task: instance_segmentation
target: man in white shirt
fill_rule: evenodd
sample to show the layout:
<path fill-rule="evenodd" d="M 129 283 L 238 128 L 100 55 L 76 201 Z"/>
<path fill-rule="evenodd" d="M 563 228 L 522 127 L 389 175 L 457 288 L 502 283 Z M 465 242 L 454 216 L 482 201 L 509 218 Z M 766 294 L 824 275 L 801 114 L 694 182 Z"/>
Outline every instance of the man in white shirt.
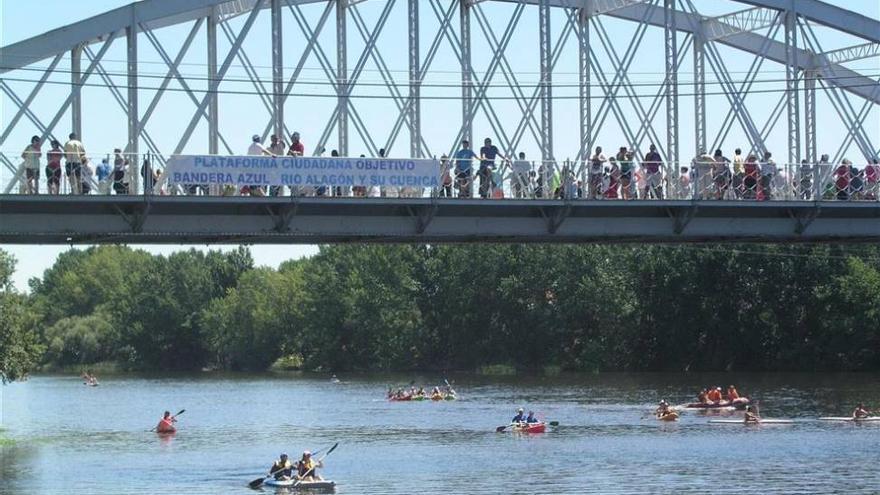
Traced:
<path fill-rule="evenodd" d="M 604 166 L 607 160 L 600 147 L 596 147 L 594 155 L 590 158 L 590 166 L 589 173 L 590 177 L 589 182 L 589 199 L 601 199 L 603 190 L 603 182 Z"/>
<path fill-rule="evenodd" d="M 761 184 L 761 190 L 763 194 L 763 200 L 768 200 L 772 199 L 773 178 L 777 172 L 777 168 L 775 163 L 772 159 L 772 154 L 768 151 L 764 154 L 764 159 L 760 162 Z"/>
<path fill-rule="evenodd" d="M 256 134 L 252 136 L 252 142 L 248 149 L 247 155 L 251 156 L 276 156 L 262 145 L 260 136 Z M 244 191 L 245 187 L 251 196 L 266 196 L 262 185 L 249 185 L 242 188 Z"/>
<path fill-rule="evenodd" d="M 280 137 L 276 135 L 272 135 L 270 138 L 270 145 L 268 148 L 268 152 L 273 156 L 281 156 L 285 155 L 287 149 L 286 144 L 282 141 Z M 271 185 L 269 189 L 270 196 L 284 196 L 284 186 L 278 185 Z"/>
<path fill-rule="evenodd" d="M 528 198 L 531 194 L 530 187 L 530 179 L 529 174 L 532 168 L 532 166 L 530 162 L 526 160 L 526 156 L 524 152 L 520 152 L 518 155 L 518 159 L 512 163 L 513 175 L 512 181 L 514 196 L 516 198 Z"/>

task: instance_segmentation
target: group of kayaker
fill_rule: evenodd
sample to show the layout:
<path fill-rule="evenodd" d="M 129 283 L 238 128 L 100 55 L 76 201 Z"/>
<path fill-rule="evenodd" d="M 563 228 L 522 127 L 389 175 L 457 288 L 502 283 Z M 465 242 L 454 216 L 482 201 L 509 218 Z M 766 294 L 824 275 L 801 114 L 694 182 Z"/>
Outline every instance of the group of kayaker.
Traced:
<path fill-rule="evenodd" d="M 532 411 L 529 411 L 527 417 L 524 413 L 524 408 L 519 408 L 516 415 L 512 419 L 510 424 L 520 424 L 524 423 L 529 424 L 537 423 L 540 421 L 533 415 L 536 414 Z"/>
<path fill-rule="evenodd" d="M 386 396 L 387 400 L 396 401 L 423 400 L 430 399 L 434 401 L 449 400 L 454 400 L 456 397 L 456 393 L 452 386 L 448 384 L 442 389 L 438 386 L 434 386 L 429 396 L 424 387 L 419 387 L 411 386 L 408 391 L 403 388 L 398 388 L 395 392 L 392 387 L 387 390 Z"/>
<path fill-rule="evenodd" d="M 731 402 L 741 398 L 734 385 L 730 385 L 727 390 L 726 394 L 722 393 L 722 389 L 720 386 L 705 388 L 701 390 L 697 397 L 698 402 L 704 404 L 716 404 L 724 400 Z"/>
<path fill-rule="evenodd" d="M 323 467 L 323 462 L 320 460 L 313 460 L 311 452 L 307 450 L 303 452 L 301 459 L 295 463 L 291 463 L 286 453 L 281 453 L 279 459 L 274 462 L 269 471 L 269 475 L 278 481 L 296 480 L 309 481 L 321 481 L 324 479 L 317 473 L 317 469 Z"/>

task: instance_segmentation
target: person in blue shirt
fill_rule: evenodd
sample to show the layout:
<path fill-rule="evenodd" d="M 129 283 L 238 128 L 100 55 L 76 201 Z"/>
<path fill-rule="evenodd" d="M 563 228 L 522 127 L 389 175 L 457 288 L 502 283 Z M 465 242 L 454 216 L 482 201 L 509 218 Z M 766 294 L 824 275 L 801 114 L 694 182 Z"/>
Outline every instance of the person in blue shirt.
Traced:
<path fill-rule="evenodd" d="M 490 190 L 492 182 L 492 172 L 495 166 L 495 159 L 499 156 L 502 160 L 506 158 L 499 152 L 497 147 L 493 145 L 491 139 L 487 138 L 484 141 L 484 145 L 480 150 L 480 166 L 477 174 L 480 180 L 479 191 L 481 198 L 485 199 L 490 197 L 491 192 Z"/>
<path fill-rule="evenodd" d="M 511 423 L 521 423 L 525 421 L 524 414 L 524 410 L 520 407 L 517 412 L 517 415 L 512 418 Z"/>
<path fill-rule="evenodd" d="M 526 423 L 537 423 L 540 421 L 534 416 L 534 412 L 530 411 L 526 419 Z"/>
<path fill-rule="evenodd" d="M 100 188 L 103 191 L 109 192 L 109 184 L 106 188 L 107 180 L 111 173 L 112 169 L 107 158 L 103 158 L 101 162 L 96 168 L 96 174 Z"/>
<path fill-rule="evenodd" d="M 472 160 L 478 157 L 471 149 L 469 141 L 463 140 L 461 144 L 461 149 L 456 152 L 454 156 L 455 162 L 455 170 L 458 189 L 458 198 L 471 197 L 471 186 Z"/>

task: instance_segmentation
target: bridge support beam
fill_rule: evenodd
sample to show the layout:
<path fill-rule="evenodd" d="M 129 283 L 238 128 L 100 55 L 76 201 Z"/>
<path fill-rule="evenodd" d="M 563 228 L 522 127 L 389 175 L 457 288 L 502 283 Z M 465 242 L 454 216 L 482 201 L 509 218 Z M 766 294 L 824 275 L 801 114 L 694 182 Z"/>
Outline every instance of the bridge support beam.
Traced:
<path fill-rule="evenodd" d="M 135 18 L 132 18 L 132 24 L 126 29 L 127 45 L 127 83 L 128 85 L 127 96 L 128 141 L 126 150 L 133 158 L 132 163 L 138 163 L 140 125 L 139 127 L 138 86 L 138 47 L 137 36 L 138 26 Z"/>
<path fill-rule="evenodd" d="M 208 83 L 210 88 L 216 88 L 219 83 L 218 80 L 217 31 L 218 17 L 215 9 L 212 9 L 212 13 L 207 18 L 206 26 L 207 40 L 207 59 Z M 219 154 L 219 104 L 217 91 L 213 91 L 207 95 L 208 97 L 208 146 L 209 154 L 214 155 Z"/>
<path fill-rule="evenodd" d="M 677 137 L 678 133 L 678 82 L 677 77 L 678 55 L 676 24 L 676 0 L 664 0 L 664 20 L 666 81 L 665 92 L 667 113 L 666 117 L 667 133 L 667 160 L 672 166 L 673 174 L 677 175 L 679 168 L 679 149 Z"/>
<path fill-rule="evenodd" d="M 547 0 L 540 0 L 539 9 L 539 35 L 541 91 L 541 136 L 542 160 L 545 166 L 553 162 L 553 113 L 552 90 L 552 59 L 550 6 Z"/>
<path fill-rule="evenodd" d="M 817 160 L 816 127 L 816 86 L 817 72 L 812 70 L 805 73 L 804 113 L 805 127 L 805 147 L 806 159 L 809 164 L 815 164 Z"/>
<path fill-rule="evenodd" d="M 82 140 L 82 101 L 81 97 L 82 85 L 82 70 L 81 65 L 83 49 L 82 45 L 76 45 L 71 51 L 71 132 L 76 133 Z"/>
<path fill-rule="evenodd" d="M 785 13 L 785 41 L 786 63 L 786 93 L 788 152 L 787 160 L 789 164 L 797 164 L 800 160 L 800 135 L 798 94 L 797 23 L 797 14 L 795 10 L 796 1 L 791 0 L 789 9 Z"/>
<path fill-rule="evenodd" d="M 282 5 L 281 0 L 271 0 L 272 71 L 273 77 L 273 124 L 274 134 L 284 141 L 284 82 L 283 49 L 283 30 Z"/>
<path fill-rule="evenodd" d="M 592 117 L 591 110 L 591 96 L 590 41 L 590 24 L 589 11 L 585 8 L 580 8 L 578 14 L 578 35 L 579 77 L 580 143 L 578 160 L 583 164 L 588 160 L 590 155 Z"/>
<path fill-rule="evenodd" d="M 346 21 L 348 0 L 336 0 L 336 29 L 337 51 L 337 72 L 336 76 L 337 94 L 337 106 L 338 110 L 337 125 L 338 150 L 341 156 L 349 156 L 348 118 L 349 114 L 349 87 L 347 63 L 347 25 Z"/>
<path fill-rule="evenodd" d="M 420 88 L 421 74 L 419 16 L 419 0 L 408 0 L 408 28 L 409 35 L 408 39 L 409 57 L 409 95 L 407 111 L 410 124 L 410 157 L 419 158 L 423 157 L 421 144 L 422 140 L 421 129 L 421 113 Z"/>
<path fill-rule="evenodd" d="M 694 110 L 695 114 L 694 118 L 695 132 L 695 153 L 699 154 L 701 150 L 707 152 L 706 120 L 705 91 L 705 45 L 706 41 L 702 33 L 695 32 L 694 37 L 693 50 L 694 80 Z"/>
<path fill-rule="evenodd" d="M 471 62 L 471 49 L 470 6 L 471 0 L 459 0 L 460 26 L 461 77 L 462 91 L 462 131 L 461 133 L 462 139 L 471 142 L 472 148 L 476 145 L 473 142 L 473 120 L 474 116 L 473 85 L 471 74 L 472 69 Z M 455 143 L 455 150 L 459 144 Z"/>

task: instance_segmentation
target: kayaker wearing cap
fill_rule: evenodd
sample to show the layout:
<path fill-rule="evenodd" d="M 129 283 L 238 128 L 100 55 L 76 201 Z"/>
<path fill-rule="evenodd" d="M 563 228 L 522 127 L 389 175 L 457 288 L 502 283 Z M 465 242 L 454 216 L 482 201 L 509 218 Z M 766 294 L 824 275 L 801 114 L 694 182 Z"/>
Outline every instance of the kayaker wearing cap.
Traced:
<path fill-rule="evenodd" d="M 316 461 L 312 459 L 310 451 L 304 451 L 301 460 L 297 463 L 298 479 L 312 481 L 320 481 L 324 479 L 317 473 L 317 468 L 323 467 L 322 461 Z"/>
<path fill-rule="evenodd" d="M 290 480 L 292 477 L 293 464 L 289 461 L 287 453 L 281 453 L 279 459 L 275 461 L 269 471 L 269 475 L 274 477 L 275 480 L 283 481 L 284 480 Z"/>
<path fill-rule="evenodd" d="M 534 415 L 534 411 L 529 411 L 528 415 L 526 419 L 526 423 L 538 423 L 539 421 Z"/>
<path fill-rule="evenodd" d="M 727 400 L 729 401 L 733 401 L 740 398 L 740 397 L 734 385 L 730 385 L 727 390 Z"/>
<path fill-rule="evenodd" d="M 524 409 L 520 407 L 517 411 L 517 415 L 512 418 L 511 423 L 522 423 L 524 420 Z"/>
<path fill-rule="evenodd" d="M 163 417 L 158 424 L 155 430 L 160 433 L 172 433 L 176 431 L 176 427 L 174 425 L 177 421 L 171 414 L 169 411 L 165 411 Z"/>
<path fill-rule="evenodd" d="M 432 392 L 431 396 L 432 400 L 442 400 L 443 396 L 439 389 L 439 387 L 435 386 L 432 391 Z"/>
<path fill-rule="evenodd" d="M 869 417 L 871 413 L 870 411 L 866 409 L 862 403 L 859 403 L 852 413 L 852 417 L 857 419 L 861 419 Z"/>
<path fill-rule="evenodd" d="M 757 409 L 752 406 L 747 406 L 744 419 L 745 423 L 760 423 L 760 417 L 757 411 Z"/>
<path fill-rule="evenodd" d="M 716 403 L 722 400 L 722 395 L 720 387 L 715 387 L 714 389 L 710 389 L 707 395 L 707 399 L 711 402 Z"/>

